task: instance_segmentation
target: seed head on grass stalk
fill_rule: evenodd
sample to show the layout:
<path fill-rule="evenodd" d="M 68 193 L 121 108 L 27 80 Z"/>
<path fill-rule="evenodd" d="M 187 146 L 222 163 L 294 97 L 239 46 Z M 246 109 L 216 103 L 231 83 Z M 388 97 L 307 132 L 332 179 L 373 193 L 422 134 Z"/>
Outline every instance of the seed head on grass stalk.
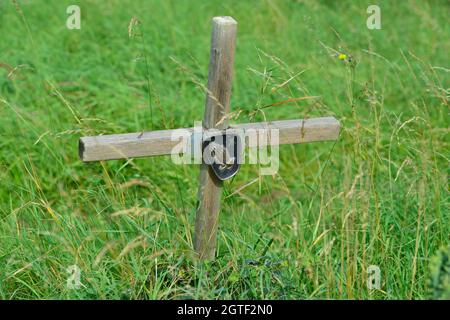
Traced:
<path fill-rule="evenodd" d="M 129 23 L 128 28 L 128 35 L 131 40 L 135 37 L 140 37 L 141 43 L 141 54 L 144 59 L 146 71 L 147 91 L 147 97 L 148 105 L 150 112 L 150 129 L 152 130 L 154 129 L 153 120 L 153 111 L 151 98 L 152 90 L 151 92 L 150 75 L 149 66 L 147 56 L 145 52 L 145 39 L 143 30 L 142 25 L 140 21 L 137 17 L 132 17 Z M 144 129 L 141 134 L 142 137 Z"/>

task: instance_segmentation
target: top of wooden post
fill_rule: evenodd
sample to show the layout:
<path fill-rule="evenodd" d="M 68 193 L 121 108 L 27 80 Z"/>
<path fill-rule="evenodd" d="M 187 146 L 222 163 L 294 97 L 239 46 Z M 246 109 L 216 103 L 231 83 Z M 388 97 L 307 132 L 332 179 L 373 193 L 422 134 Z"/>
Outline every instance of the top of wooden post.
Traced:
<path fill-rule="evenodd" d="M 212 18 L 213 24 L 227 25 L 237 25 L 237 21 L 233 18 L 229 16 L 218 16 L 216 17 Z"/>
<path fill-rule="evenodd" d="M 212 18 L 212 27 L 209 72 L 205 110 L 203 122 L 203 126 L 208 129 L 212 128 L 225 129 L 228 127 L 228 123 L 227 118 L 230 108 L 231 87 L 232 83 L 234 55 L 237 29 L 237 22 L 232 17 L 226 16 L 221 16 Z"/>

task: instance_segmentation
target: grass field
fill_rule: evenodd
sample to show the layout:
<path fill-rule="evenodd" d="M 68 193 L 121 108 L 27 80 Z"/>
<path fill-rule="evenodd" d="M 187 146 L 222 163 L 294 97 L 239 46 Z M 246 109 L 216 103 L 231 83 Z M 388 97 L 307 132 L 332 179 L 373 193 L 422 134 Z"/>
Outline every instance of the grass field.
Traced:
<path fill-rule="evenodd" d="M 130 1 L 0 0 L 0 299 L 142 299 L 221 298 L 252 299 L 425 299 L 429 297 L 430 260 L 440 248 L 449 245 L 450 225 L 448 182 L 449 138 L 449 100 L 450 4 L 446 1 L 279 1 L 273 0 L 251 1 Z M 192 165 L 174 165 L 168 157 L 162 157 L 84 164 L 78 158 L 77 142 L 80 136 L 193 126 L 203 116 L 212 16 L 231 15 L 239 22 L 231 110 L 242 110 L 234 122 L 290 119 L 333 115 L 342 122 L 339 141 L 280 147 L 280 170 L 275 176 L 260 176 L 256 165 L 244 165 L 236 177 L 224 185 L 216 261 L 200 263 L 193 259 L 192 245 L 199 167 Z M 66 7 L 77 3 L 81 9 L 81 30 L 66 29 Z M 367 6 L 375 3 L 381 7 L 381 31 L 366 28 Z M 371 264 L 381 269 L 381 289 L 369 291 L 366 282 Z M 81 287 L 74 289 L 67 285 L 73 264 L 81 270 Z M 272 103 L 305 96 L 317 96 L 321 98 L 261 108 Z M 129 27 L 133 16 L 140 22 Z M 347 56 L 342 61 L 336 56 L 341 53 Z"/>

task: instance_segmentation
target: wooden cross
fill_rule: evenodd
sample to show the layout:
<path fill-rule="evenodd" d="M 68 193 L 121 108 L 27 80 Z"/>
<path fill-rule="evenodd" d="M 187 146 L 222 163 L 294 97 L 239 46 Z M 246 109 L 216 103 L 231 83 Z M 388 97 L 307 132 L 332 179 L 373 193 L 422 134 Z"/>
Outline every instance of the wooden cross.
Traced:
<path fill-rule="evenodd" d="M 213 130 L 230 130 L 235 133 L 244 134 L 252 130 L 269 129 L 276 129 L 279 133 L 279 140 L 274 142 L 263 139 L 259 139 L 255 142 L 244 141 L 244 147 L 262 147 L 268 144 L 293 144 L 320 141 L 334 140 L 338 138 L 340 125 L 338 121 L 332 117 L 287 120 L 268 122 L 229 125 L 228 120 L 230 108 L 230 102 L 237 22 L 232 17 L 215 17 L 211 20 L 213 25 L 212 34 L 206 102 L 203 123 L 203 127 L 206 133 Z M 165 155 L 172 154 L 174 148 L 179 142 L 172 139 L 175 130 L 159 130 L 147 132 L 82 137 L 79 141 L 79 156 L 85 162 Z M 213 259 L 215 255 L 221 192 L 223 181 L 219 180 L 213 172 L 211 166 L 203 161 L 200 166 L 200 182 L 198 192 L 198 203 L 195 226 L 194 248 L 200 259 Z M 185 128 L 186 135 L 194 136 L 194 128 Z"/>

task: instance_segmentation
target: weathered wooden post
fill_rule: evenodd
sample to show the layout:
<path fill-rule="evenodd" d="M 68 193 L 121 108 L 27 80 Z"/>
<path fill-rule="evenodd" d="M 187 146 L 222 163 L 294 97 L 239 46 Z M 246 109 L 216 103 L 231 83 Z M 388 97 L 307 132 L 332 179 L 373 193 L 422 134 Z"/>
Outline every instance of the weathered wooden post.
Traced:
<path fill-rule="evenodd" d="M 204 129 L 228 129 L 228 121 L 227 117 L 230 109 L 230 104 L 233 70 L 237 23 L 232 17 L 215 17 L 212 21 L 213 26 L 211 40 L 210 60 L 208 82 L 203 123 Z M 210 165 L 202 162 L 200 170 L 200 183 L 198 191 L 198 204 L 195 228 L 194 247 L 200 259 L 210 259 L 214 258 L 216 247 L 216 237 L 218 225 L 220 207 L 221 191 L 223 182 L 216 177 Z"/>

